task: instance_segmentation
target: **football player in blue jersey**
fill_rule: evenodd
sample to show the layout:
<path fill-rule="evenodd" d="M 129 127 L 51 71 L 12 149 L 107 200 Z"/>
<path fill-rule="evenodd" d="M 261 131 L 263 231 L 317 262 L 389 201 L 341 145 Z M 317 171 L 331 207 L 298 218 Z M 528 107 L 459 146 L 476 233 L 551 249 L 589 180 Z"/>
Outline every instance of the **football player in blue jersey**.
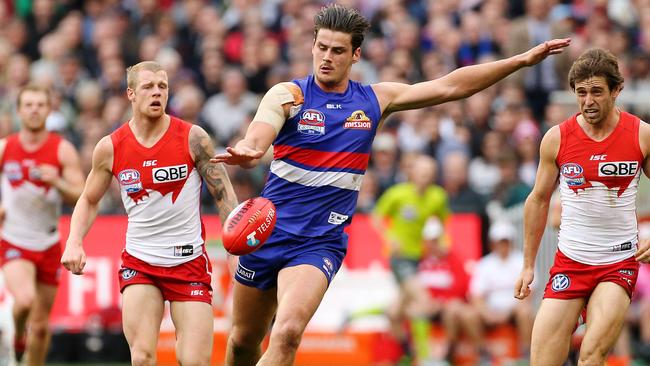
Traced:
<path fill-rule="evenodd" d="M 503 60 L 461 68 L 441 78 L 410 85 L 392 81 L 365 86 L 350 79 L 352 65 L 360 60 L 362 42 L 369 23 L 358 11 L 338 5 L 328 5 L 315 16 L 314 41 L 312 48 L 314 74 L 305 78 L 275 85 L 264 96 L 243 140 L 212 160 L 249 168 L 254 166 L 273 143 L 274 153 L 269 178 L 262 194 L 276 205 L 278 217 L 276 227 L 268 241 L 258 251 L 241 257 L 235 274 L 233 326 L 228 343 L 226 365 L 292 365 L 304 330 L 320 303 L 331 280 L 340 267 L 347 248 L 347 237 L 342 229 L 350 223 L 376 131 L 386 117 L 393 112 L 430 106 L 467 97 L 490 86 L 521 68 L 537 64 L 549 55 L 557 54 L 570 44 L 570 39 L 549 40 L 525 52 Z M 260 345 L 275 317 L 268 349 L 262 356 Z"/>

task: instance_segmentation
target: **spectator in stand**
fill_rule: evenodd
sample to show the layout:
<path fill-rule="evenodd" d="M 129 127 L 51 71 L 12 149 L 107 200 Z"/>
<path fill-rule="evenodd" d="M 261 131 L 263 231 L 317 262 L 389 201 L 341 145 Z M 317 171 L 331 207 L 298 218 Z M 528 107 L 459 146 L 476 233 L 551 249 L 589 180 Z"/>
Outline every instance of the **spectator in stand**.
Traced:
<path fill-rule="evenodd" d="M 481 335 L 472 322 L 474 309 L 467 301 L 467 293 L 469 278 L 461 259 L 451 254 L 449 245 L 445 245 L 443 225 L 437 217 L 430 217 L 425 223 L 422 233 L 422 241 L 424 254 L 418 266 L 417 274 L 406 282 L 406 288 L 410 294 L 410 300 L 406 307 L 407 315 L 411 320 L 413 337 L 417 352 L 417 359 L 424 363 L 431 361 L 441 361 L 437 355 L 432 354 L 429 346 L 430 342 L 429 319 L 440 322 L 444 328 L 446 337 L 445 350 L 442 355 L 445 360 L 452 362 L 454 347 L 458 342 L 461 331 L 468 335 L 473 343 L 479 346 L 482 341 Z"/>
<path fill-rule="evenodd" d="M 408 304 L 412 302 L 412 293 L 407 288 L 407 283 L 416 273 L 424 252 L 422 240 L 422 231 L 426 220 L 433 216 L 443 222 L 447 219 L 449 212 L 446 194 L 442 188 L 434 184 L 437 164 L 433 158 L 425 155 L 417 155 L 414 159 L 408 172 L 408 181 L 394 186 L 385 191 L 379 198 L 373 213 L 374 222 L 379 232 L 384 234 L 389 247 L 391 269 L 399 288 L 398 301 L 391 317 L 393 324 L 402 324 L 406 317 L 406 311 Z M 411 355 L 412 351 L 405 333 L 395 331 L 401 341 L 406 355 Z"/>
<path fill-rule="evenodd" d="M 512 279 L 517 277 L 523 264 L 523 256 L 521 252 L 513 248 L 516 233 L 513 225 L 505 221 L 496 221 L 489 229 L 490 253 L 479 261 L 471 277 L 469 290 L 471 301 L 478 315 L 474 325 L 477 329 L 484 329 L 508 323 L 514 321 L 517 328 L 521 348 L 520 356 L 525 357 L 529 355 L 533 316 L 530 300 L 521 302 L 512 296 Z M 482 349 L 483 357 L 487 350 Z"/>

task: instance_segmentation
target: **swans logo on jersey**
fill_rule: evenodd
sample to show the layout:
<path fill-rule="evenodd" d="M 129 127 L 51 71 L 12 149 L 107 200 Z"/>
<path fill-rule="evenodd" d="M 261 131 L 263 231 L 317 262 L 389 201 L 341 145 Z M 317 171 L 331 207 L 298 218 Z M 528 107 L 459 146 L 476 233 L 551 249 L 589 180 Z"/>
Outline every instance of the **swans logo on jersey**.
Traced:
<path fill-rule="evenodd" d="M 118 179 L 120 184 L 127 193 L 134 193 L 139 192 L 142 188 L 142 184 L 140 180 L 140 174 L 138 170 L 132 169 L 125 169 L 118 173 Z"/>
<path fill-rule="evenodd" d="M 557 274 L 553 277 L 552 282 L 552 290 L 555 292 L 559 292 L 567 289 L 570 285 L 570 281 L 569 277 L 563 274 Z"/>
<path fill-rule="evenodd" d="M 188 167 L 186 163 L 181 165 L 171 166 L 156 168 L 152 169 L 152 175 L 153 183 L 164 183 L 183 180 L 187 177 L 188 173 Z"/>
<path fill-rule="evenodd" d="M 9 181 L 19 181 L 23 179 L 23 175 L 22 168 L 20 162 L 14 161 L 7 161 L 4 165 L 4 170 L 3 172 Z"/>
<path fill-rule="evenodd" d="M 634 176 L 636 175 L 639 164 L 637 161 L 620 161 L 618 162 L 603 162 L 599 163 L 598 168 L 598 177 L 615 177 Z"/>
<path fill-rule="evenodd" d="M 579 164 L 573 163 L 567 163 L 562 165 L 560 169 L 560 173 L 565 179 L 567 185 L 572 186 L 580 186 L 584 184 L 585 180 L 583 176 L 583 168 Z"/>
<path fill-rule="evenodd" d="M 368 118 L 363 110 L 357 110 L 352 112 L 351 116 L 347 118 L 344 124 L 344 129 L 353 129 L 370 130 L 372 127 L 372 121 Z"/>
<path fill-rule="evenodd" d="M 137 273 L 137 271 L 132 269 L 127 268 L 123 268 L 125 269 L 122 269 L 121 274 L 122 279 L 126 281 L 132 279 Z"/>
<path fill-rule="evenodd" d="M 311 109 L 307 109 L 302 113 L 301 118 L 298 123 L 298 127 L 297 128 L 300 133 L 311 135 L 325 135 L 325 118 L 324 114 L 317 110 Z"/>

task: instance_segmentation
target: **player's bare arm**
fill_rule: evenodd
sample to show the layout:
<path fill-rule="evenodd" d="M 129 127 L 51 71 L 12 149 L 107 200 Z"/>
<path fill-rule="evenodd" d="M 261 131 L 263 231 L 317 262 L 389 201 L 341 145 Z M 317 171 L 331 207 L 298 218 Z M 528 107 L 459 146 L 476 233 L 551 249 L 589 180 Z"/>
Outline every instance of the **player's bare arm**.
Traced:
<path fill-rule="evenodd" d="M 60 175 L 57 168 L 53 166 L 40 166 L 41 179 L 57 189 L 61 195 L 63 199 L 67 204 L 74 205 L 80 196 L 84 186 L 84 178 L 81 167 L 79 155 L 73 145 L 68 141 L 62 140 L 59 146 L 58 153 L 58 158 L 61 163 L 62 167 Z"/>
<path fill-rule="evenodd" d="M 1 140 L 0 138 L 0 161 L 3 159 L 4 153 L 6 146 L 7 142 L 6 138 L 2 138 Z M 5 214 L 5 210 L 0 205 L 0 225 L 1 227 L 3 220 L 4 222 Z"/>
<path fill-rule="evenodd" d="M 524 53 L 513 56 L 509 58 L 492 62 L 464 67 L 458 69 L 440 78 L 411 85 L 392 82 L 374 83 L 373 88 L 376 93 L 384 116 L 390 113 L 403 110 L 421 108 L 467 97 L 494 84 L 514 72 L 524 67 L 535 65 L 550 55 L 561 53 L 570 43 L 570 39 L 555 39 L 540 44 Z"/>
<path fill-rule="evenodd" d="M 211 140 L 208 134 L 201 128 L 197 126 L 192 126 L 189 138 L 190 150 L 195 162 L 199 174 L 203 177 L 208 189 L 214 198 L 218 209 L 221 222 L 225 222 L 227 216 L 236 206 L 238 202 L 233 188 L 223 164 L 212 162 L 211 159 L 214 155 L 214 148 Z"/>
<path fill-rule="evenodd" d="M 646 177 L 650 178 L 650 124 L 643 122 L 639 123 L 639 142 L 640 148 L 644 155 L 643 167 L 643 171 Z M 635 259 L 639 261 L 649 263 L 650 261 L 650 240 L 639 240 L 638 248 L 635 254 Z"/>
<path fill-rule="evenodd" d="M 113 148 L 110 136 L 105 136 L 97 145 L 93 153 L 92 162 L 92 168 L 86 180 L 85 186 L 77 202 L 71 218 L 70 232 L 61 261 L 63 266 L 74 274 L 82 274 L 86 261 L 85 253 L 83 249 L 82 241 L 89 230 L 96 217 L 98 209 L 99 202 L 110 186 L 112 178 Z"/>
<path fill-rule="evenodd" d="M 551 197 L 557 185 L 559 170 L 555 162 L 560 146 L 560 131 L 558 126 L 554 126 L 545 134 L 540 145 L 540 159 L 535 184 L 525 203 L 524 210 L 524 262 L 522 271 L 514 286 L 514 294 L 517 299 L 525 299 L 530 293 L 529 285 L 533 282 L 535 261 L 543 233 L 546 225 Z"/>
<path fill-rule="evenodd" d="M 257 165 L 260 159 L 269 148 L 284 124 L 287 118 L 291 116 L 291 107 L 302 105 L 303 101 L 302 92 L 298 86 L 290 82 L 278 83 L 267 92 L 260 103 L 257 112 L 248 128 L 244 139 L 240 140 L 234 147 L 227 147 L 226 152 L 215 156 L 213 162 L 224 163 L 232 165 L 239 165 L 245 168 L 251 168 Z"/>

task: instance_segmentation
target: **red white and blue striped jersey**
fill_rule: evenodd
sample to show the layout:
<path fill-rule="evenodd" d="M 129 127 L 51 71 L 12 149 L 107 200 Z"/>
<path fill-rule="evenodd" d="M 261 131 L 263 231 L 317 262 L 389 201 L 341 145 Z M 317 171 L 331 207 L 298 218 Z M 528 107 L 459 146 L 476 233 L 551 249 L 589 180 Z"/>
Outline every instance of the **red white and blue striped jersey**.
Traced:
<path fill-rule="evenodd" d="M 276 227 L 292 234 L 311 237 L 341 233 L 350 222 L 355 209 L 358 194 L 369 160 L 372 143 L 380 121 L 381 113 L 377 98 L 371 87 L 351 80 L 345 93 L 327 93 L 316 84 L 312 74 L 306 78 L 292 81 L 303 91 L 304 103 L 285 122 L 274 142 L 274 159 L 271 165 L 270 174 L 262 194 L 276 205 L 278 217 Z"/>

